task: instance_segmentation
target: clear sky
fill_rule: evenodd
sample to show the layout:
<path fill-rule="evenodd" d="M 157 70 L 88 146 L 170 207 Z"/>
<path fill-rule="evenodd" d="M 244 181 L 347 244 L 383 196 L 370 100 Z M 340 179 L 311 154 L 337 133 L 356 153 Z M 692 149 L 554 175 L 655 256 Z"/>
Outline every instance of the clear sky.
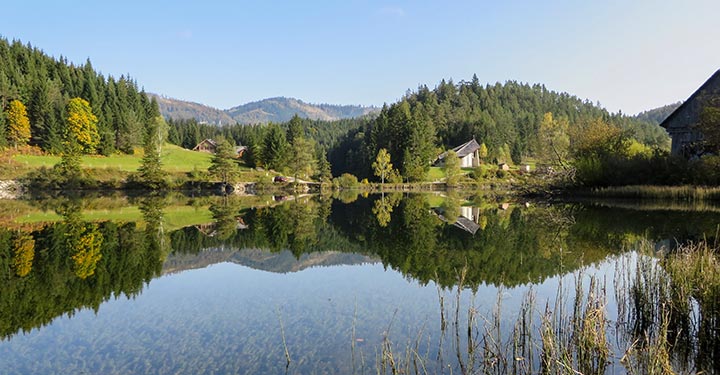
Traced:
<path fill-rule="evenodd" d="M 1 6 L 0 36 L 33 44 L 53 56 L 65 55 L 72 62 L 82 63 L 89 57 L 96 69 L 113 76 L 128 73 L 147 91 L 226 109 L 247 102 L 275 96 L 295 97 L 313 103 L 379 105 L 399 99 L 406 91 L 424 83 L 432 88 L 442 79 L 469 80 L 475 72 L 483 83 L 511 80 L 544 84 L 549 88 L 599 102 L 610 110 L 632 113 L 685 99 L 720 66 L 720 0 L 686 0 L 518 1 L 474 0 L 424 1 L 335 0 L 331 1 L 212 1 L 134 1 L 9 1 Z"/>

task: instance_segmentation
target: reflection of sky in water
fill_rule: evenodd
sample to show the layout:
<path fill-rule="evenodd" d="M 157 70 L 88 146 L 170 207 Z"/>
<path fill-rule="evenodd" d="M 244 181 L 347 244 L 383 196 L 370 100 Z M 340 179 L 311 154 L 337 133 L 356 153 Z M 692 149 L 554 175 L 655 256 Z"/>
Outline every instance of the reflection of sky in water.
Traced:
<path fill-rule="evenodd" d="M 356 366 L 360 369 L 364 360 L 365 373 L 374 373 L 375 356 L 388 325 L 392 322 L 390 337 L 400 351 L 422 331 L 426 341 L 437 342 L 439 323 L 438 291 L 433 284 L 422 286 L 379 264 L 311 268 L 295 273 L 281 274 L 259 271 L 230 263 L 224 263 L 155 279 L 135 300 L 114 299 L 101 305 L 98 314 L 86 309 L 69 318 L 58 318 L 51 325 L 0 343 L 0 367 L 11 373 L 93 373 L 114 374 L 140 373 L 167 374 L 278 373 L 286 371 L 279 319 L 283 322 L 287 344 L 292 361 L 290 373 L 326 372 L 331 373 L 351 373 L 351 333 L 356 313 L 356 337 L 364 340 L 356 343 Z M 517 317 L 518 307 L 530 286 L 503 290 L 503 320 L 509 323 Z M 476 293 L 475 304 L 481 315 L 490 316 L 498 295 L 498 288 L 482 285 Z M 551 278 L 533 288 L 537 293 L 538 309 L 544 308 L 546 297 L 555 294 L 558 278 Z M 608 261 L 587 271 L 586 275 L 605 274 L 608 282 L 608 299 L 614 301 L 611 291 L 614 262 Z M 455 295 L 445 291 L 445 307 L 451 311 Z M 574 275 L 567 275 L 563 281 L 570 291 L 574 286 Z"/>

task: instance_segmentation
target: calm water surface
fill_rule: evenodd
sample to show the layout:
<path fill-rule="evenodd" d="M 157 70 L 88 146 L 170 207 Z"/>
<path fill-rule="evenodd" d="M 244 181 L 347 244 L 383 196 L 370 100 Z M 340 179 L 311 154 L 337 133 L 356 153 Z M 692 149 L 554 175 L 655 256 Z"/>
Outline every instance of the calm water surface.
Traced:
<path fill-rule="evenodd" d="M 652 262 L 680 242 L 712 236 L 720 220 L 718 212 L 636 207 L 632 209 L 585 204 L 543 205 L 511 204 L 423 195 L 389 195 L 364 198 L 279 200 L 271 207 L 250 208 L 240 200 L 196 202 L 199 217 L 209 209 L 211 221 L 172 225 L 174 208 L 162 199 L 138 200 L 139 217 L 118 221 L 89 219 L 87 201 L 59 201 L 42 208 L 57 213 L 58 220 L 7 224 L 0 232 L 0 372 L 10 374 L 99 374 L 376 373 L 390 355 L 396 363 L 414 362 L 421 373 L 458 373 L 482 366 L 468 357 L 467 325 L 472 326 L 472 339 L 479 340 L 490 321 L 507 358 L 525 366 L 537 365 L 539 359 L 514 353 L 510 336 L 529 297 L 538 314 L 561 299 L 572 301 L 578 280 L 585 290 L 593 277 L 606 289 L 609 336 L 619 336 L 611 323 L 619 320 L 614 287 L 618 273 L 633 268 L 639 258 Z M 619 344 L 613 351 L 606 373 L 627 372 L 619 360 L 624 350 Z M 644 243 L 642 255 L 635 251 Z"/>

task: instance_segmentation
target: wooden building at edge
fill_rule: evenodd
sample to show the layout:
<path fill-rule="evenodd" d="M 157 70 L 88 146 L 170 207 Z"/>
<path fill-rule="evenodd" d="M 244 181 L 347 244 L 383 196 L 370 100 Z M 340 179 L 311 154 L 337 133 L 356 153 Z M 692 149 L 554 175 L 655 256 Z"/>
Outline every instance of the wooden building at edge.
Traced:
<path fill-rule="evenodd" d="M 702 85 L 681 105 L 662 122 L 660 126 L 666 129 L 672 139 L 671 152 L 672 155 L 681 155 L 687 157 L 692 157 L 703 153 L 702 146 L 703 135 L 696 126 L 700 123 L 701 114 L 706 106 L 711 105 L 711 101 L 715 101 L 720 99 L 720 70 L 718 70 Z"/>

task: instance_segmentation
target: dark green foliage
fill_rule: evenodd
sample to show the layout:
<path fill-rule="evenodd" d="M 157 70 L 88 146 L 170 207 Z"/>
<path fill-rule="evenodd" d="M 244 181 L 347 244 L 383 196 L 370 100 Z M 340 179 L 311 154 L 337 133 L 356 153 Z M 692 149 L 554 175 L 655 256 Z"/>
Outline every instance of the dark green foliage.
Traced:
<path fill-rule="evenodd" d="M 539 149 L 538 130 L 545 113 L 551 113 L 557 118 L 567 119 L 570 129 L 592 119 L 602 119 L 626 131 L 632 137 L 650 146 L 667 147 L 669 138 L 662 128 L 621 114 L 612 114 L 588 101 L 584 101 L 568 94 L 551 91 L 540 85 L 530 85 L 511 81 L 501 84 L 481 86 L 476 79 L 470 82 L 455 83 L 443 81 L 433 90 L 421 85 L 416 92 L 407 95 L 399 102 L 383 108 L 376 119 L 359 129 L 351 130 L 329 154 L 335 176 L 345 172 L 353 173 L 360 177 L 369 177 L 373 174 L 368 168 L 380 148 L 386 148 L 393 157 L 392 162 L 402 173 L 403 177 L 413 180 L 420 179 L 438 153 L 436 149 L 450 149 L 474 137 L 488 147 L 488 159 L 517 163 L 528 157 L 536 157 Z"/>
<path fill-rule="evenodd" d="M 263 164 L 267 169 L 282 170 L 285 168 L 286 162 L 289 155 L 289 145 L 286 139 L 285 133 L 278 125 L 271 124 L 262 142 L 261 157 Z"/>
<path fill-rule="evenodd" d="M 221 138 L 216 141 L 217 145 L 216 151 L 211 161 L 211 165 L 208 170 L 211 176 L 213 176 L 225 184 L 233 181 L 236 176 L 238 175 L 239 171 L 233 146 L 224 138 Z"/>
<path fill-rule="evenodd" d="M 0 38 L 0 107 L 4 108 L 10 100 L 17 99 L 27 104 L 27 109 L 31 124 L 31 144 L 38 146 L 44 150 L 56 154 L 62 151 L 61 137 L 65 124 L 65 106 L 70 98 L 79 97 L 88 101 L 91 105 L 93 114 L 99 118 L 98 129 L 101 137 L 97 152 L 107 155 L 118 149 L 124 152 L 131 153 L 134 147 L 142 144 L 145 126 L 158 114 L 157 104 L 148 100 L 144 92 L 138 89 L 137 83 L 128 77 L 122 76 L 118 79 L 111 77 L 106 78 L 94 70 L 89 61 L 81 66 L 70 63 L 63 57 L 55 59 L 47 55 L 41 50 L 21 43 Z"/>
<path fill-rule="evenodd" d="M 138 171 L 141 185 L 146 188 L 153 190 L 161 190 L 168 188 L 167 173 L 162 168 L 161 157 L 162 145 L 164 144 L 167 125 L 161 117 L 157 116 L 148 128 L 144 143 L 144 153 L 140 167 Z"/>
<path fill-rule="evenodd" d="M 673 112 L 683 103 L 681 102 L 677 102 L 672 104 L 671 104 L 649 110 L 641 112 L 635 116 L 634 115 L 635 119 L 655 125 L 659 125 L 661 123 Z"/>
<path fill-rule="evenodd" d="M 322 182 L 326 182 L 332 180 L 331 166 L 327 158 L 326 151 L 320 146 L 316 144 L 315 159 L 317 162 L 315 175 L 313 177 L 317 180 Z"/>
<path fill-rule="evenodd" d="M 12 238 L 18 235 L 7 229 L 0 229 L 0 274 L 2 289 L 0 296 L 0 337 L 7 338 L 20 331 L 27 332 L 33 328 L 48 324 L 59 315 L 71 314 L 82 308 L 97 309 L 105 300 L 123 295 L 129 297 L 137 296 L 147 282 L 160 275 L 164 257 L 162 239 L 137 229 L 137 223 L 117 224 L 109 221 L 94 224 L 80 220 L 77 203 L 68 203 L 57 212 L 66 217 L 64 221 L 27 233 L 34 241 L 35 254 L 29 274 L 23 278 L 9 272 L 8 261 L 12 259 Z M 93 233 L 96 238 L 102 238 L 99 254 L 91 274 L 81 278 L 72 257 L 78 253 L 73 245 L 82 241 L 81 236 Z M 150 220 L 146 228 L 155 228 Z"/>

